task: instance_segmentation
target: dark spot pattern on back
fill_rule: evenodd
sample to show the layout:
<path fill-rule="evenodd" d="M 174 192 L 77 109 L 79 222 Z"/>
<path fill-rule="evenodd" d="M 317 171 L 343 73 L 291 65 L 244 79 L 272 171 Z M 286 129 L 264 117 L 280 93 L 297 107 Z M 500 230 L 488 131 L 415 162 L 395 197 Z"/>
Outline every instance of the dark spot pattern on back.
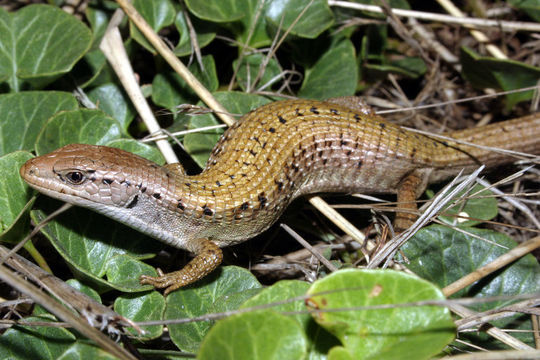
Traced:
<path fill-rule="evenodd" d="M 203 212 L 204 215 L 208 216 L 212 216 L 214 213 L 214 211 L 205 204 L 206 205 L 202 206 Z"/>

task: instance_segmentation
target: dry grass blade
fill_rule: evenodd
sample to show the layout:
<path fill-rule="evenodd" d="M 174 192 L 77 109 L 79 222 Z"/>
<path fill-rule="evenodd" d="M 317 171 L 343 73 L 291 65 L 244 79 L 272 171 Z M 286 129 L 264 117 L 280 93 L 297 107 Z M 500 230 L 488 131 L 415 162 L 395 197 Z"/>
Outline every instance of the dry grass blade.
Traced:
<path fill-rule="evenodd" d="M 473 327 L 477 327 L 489 322 L 500 319 L 520 313 L 532 314 L 538 316 L 539 314 L 539 309 L 537 308 L 540 304 L 540 298 L 535 298 L 500 308 L 487 311 L 456 321 L 459 332 Z"/>
<path fill-rule="evenodd" d="M 339 270 L 328 260 L 316 249 L 313 247 L 305 240 L 298 234 L 288 226 L 285 224 L 281 224 L 281 227 L 303 246 L 308 250 L 325 266 L 332 272 Z"/>
<path fill-rule="evenodd" d="M 489 38 L 483 33 L 477 30 L 471 29 L 471 34 L 478 42 L 486 44 L 486 50 L 494 57 L 500 59 L 507 59 L 507 56 L 497 47 L 489 43 Z M 458 18 L 465 18 L 465 16 L 451 1 L 447 0 L 438 0 L 439 4 L 452 15 Z"/>
<path fill-rule="evenodd" d="M 142 331 L 135 323 L 96 301 L 87 295 L 73 288 L 60 279 L 43 270 L 43 269 L 22 257 L 16 254 L 11 254 L 6 247 L 0 246 L 0 254 L 3 258 L 7 258 L 6 264 L 19 273 L 30 279 L 53 295 L 58 299 L 62 300 L 63 304 L 73 311 L 83 315 L 79 320 L 86 319 L 86 324 L 101 330 L 106 329 L 109 334 L 116 335 L 124 334 L 123 327 L 132 327 L 142 334 Z"/>
<path fill-rule="evenodd" d="M 399 9 L 392 9 L 394 14 L 401 17 L 409 17 L 421 20 L 427 20 L 437 22 L 452 24 L 458 24 L 466 26 L 482 27 L 495 28 L 510 32 L 518 30 L 536 32 L 540 31 L 540 25 L 536 23 L 524 22 L 502 21 L 476 18 L 452 16 L 411 10 Z M 344 1 L 328 0 L 328 6 L 335 6 L 376 13 L 382 13 L 384 12 L 380 6 L 362 4 Z"/>
<path fill-rule="evenodd" d="M 533 350 L 521 350 L 515 351 L 511 350 L 503 351 L 495 351 L 483 352 L 444 357 L 440 360 L 503 360 L 514 360 L 518 359 L 523 360 L 535 360 L 540 359 L 540 351 L 532 349 Z"/>
<path fill-rule="evenodd" d="M 51 297 L 42 292 L 39 288 L 12 272 L 4 266 L 0 265 L 0 278 L 12 287 L 25 294 L 31 298 L 60 319 L 69 323 L 75 329 L 93 341 L 98 345 L 111 354 L 121 359 L 130 360 L 138 359 L 126 350 L 113 341 L 98 330 L 91 326 L 79 316 L 66 308 Z"/>
<path fill-rule="evenodd" d="M 117 22 L 113 18 L 100 44 L 100 48 L 107 58 L 119 78 L 132 102 L 151 133 L 159 133 L 161 128 L 143 94 L 138 83 L 124 47 L 120 33 L 117 27 L 113 25 Z M 167 140 L 157 140 L 156 143 L 168 163 L 179 162 L 171 146 Z M 116 12 L 115 17 L 120 18 L 122 12 Z"/>
<path fill-rule="evenodd" d="M 511 347 L 515 349 L 522 350 L 533 350 L 532 347 L 517 339 L 511 336 L 502 330 L 496 327 L 490 325 L 486 328 L 485 332 L 494 338 Z M 469 317 L 473 317 L 477 315 L 477 313 L 459 304 L 451 304 L 447 307 L 449 307 L 451 311 L 463 318 Z"/>

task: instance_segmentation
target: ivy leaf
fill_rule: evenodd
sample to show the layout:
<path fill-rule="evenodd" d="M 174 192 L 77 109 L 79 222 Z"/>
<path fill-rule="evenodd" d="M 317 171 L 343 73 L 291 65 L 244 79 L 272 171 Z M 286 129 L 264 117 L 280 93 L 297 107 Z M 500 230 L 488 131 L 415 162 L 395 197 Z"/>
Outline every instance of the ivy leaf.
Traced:
<path fill-rule="evenodd" d="M 77 339 L 73 333 L 66 329 L 53 326 L 19 326 L 17 325 L 7 330 L 0 337 L 0 358 L 5 359 L 48 359 L 52 360 L 57 359 L 72 358 L 74 353 L 80 358 L 102 360 L 112 360 L 116 359 L 107 352 L 94 345 L 88 344 L 87 340 Z M 41 317 L 28 317 L 24 320 L 30 322 L 41 322 L 48 319 Z"/>
<path fill-rule="evenodd" d="M 19 175 L 19 169 L 24 163 L 32 157 L 30 153 L 22 151 L 17 151 L 4 156 L 0 158 L 0 182 L 2 185 L 0 188 L 0 236 L 4 234 L 11 229 L 14 224 L 18 221 L 26 206 L 29 200 L 32 192 Z M 25 217 L 28 218 L 26 211 Z"/>
<path fill-rule="evenodd" d="M 274 0 L 267 5 L 265 12 L 267 23 L 275 34 L 279 29 L 281 33 L 288 29 L 289 34 L 304 38 L 313 39 L 329 28 L 334 22 L 333 14 L 329 7 L 327 2 L 323 0 L 288 0 L 282 0 L 278 1 Z M 301 14 L 302 16 L 298 19 Z"/>
<path fill-rule="evenodd" d="M 482 222 L 482 220 L 492 220 L 498 213 L 498 208 L 497 201 L 492 192 L 477 183 L 472 189 L 467 189 L 462 191 L 455 196 L 456 199 L 462 198 L 465 193 L 469 195 L 462 201 L 443 210 L 446 215 L 444 216 L 440 216 L 440 219 L 446 223 L 453 225 L 456 221 L 459 226 L 466 226 L 468 227 L 476 225 Z M 478 220 L 469 220 L 456 217 L 461 214 Z"/>
<path fill-rule="evenodd" d="M 8 13 L 0 7 L 0 50 L 0 83 L 6 80 L 13 91 L 20 91 L 26 87 L 41 88 L 72 69 L 74 65 L 88 50 L 92 43 L 92 35 L 89 29 L 79 20 L 54 6 L 42 5 L 29 5 L 13 13 Z"/>
<path fill-rule="evenodd" d="M 194 284 L 178 290 L 172 293 L 167 296 L 167 307 L 164 319 L 173 319 L 195 317 L 208 313 L 217 306 L 216 302 L 221 300 L 226 296 L 247 291 L 251 294 L 251 290 L 261 288 L 260 284 L 250 272 L 242 268 L 231 266 L 220 268 L 208 276 Z M 181 349 L 187 351 L 196 351 L 199 347 L 201 342 L 206 335 L 212 323 L 208 321 L 204 322 L 200 322 L 170 325 L 169 328 L 172 341 Z"/>
<path fill-rule="evenodd" d="M 391 270 L 364 270 L 349 269 L 338 271 L 314 283 L 308 291 L 310 298 L 305 301 L 309 307 L 320 312 L 313 313 L 314 320 L 341 340 L 342 347 L 333 348 L 329 354 L 331 359 L 339 353 L 339 359 L 347 352 L 351 359 L 428 359 L 440 352 L 455 337 L 455 327 L 448 309 L 438 306 L 417 306 L 376 309 L 361 309 L 368 306 L 398 304 L 429 300 L 441 300 L 445 298 L 436 286 L 415 276 Z M 357 310 L 345 310 L 357 308 Z"/>
<path fill-rule="evenodd" d="M 114 83 L 108 83 L 96 87 L 89 91 L 88 94 L 89 99 L 97 105 L 97 107 L 118 121 L 121 125 L 123 130 L 127 132 L 128 127 L 135 116 L 135 110 L 126 94 Z"/>
<path fill-rule="evenodd" d="M 119 289 L 123 291 L 143 291 L 151 288 L 147 286 L 143 287 L 138 282 L 140 275 L 145 274 L 156 275 L 154 269 L 138 260 L 150 257 L 157 251 L 161 245 L 157 240 L 153 241 L 141 233 L 89 210 L 75 207 L 59 216 L 45 226 L 41 231 L 67 263 L 74 269 L 76 273 L 87 278 L 102 287 Z M 37 223 L 43 220 L 47 214 L 59 207 L 59 202 L 51 199 L 40 198 L 40 210 L 31 211 L 31 218 Z M 119 255 L 126 255 L 130 257 L 129 261 L 125 258 L 115 258 Z M 105 274 L 110 279 L 104 279 Z"/>
<path fill-rule="evenodd" d="M 186 21 L 184 13 L 181 10 L 177 15 L 174 23 L 180 35 L 180 39 L 173 52 L 178 56 L 185 56 L 190 55 L 193 51 L 189 30 Z M 197 20 L 197 18 L 190 18 L 196 31 L 196 37 L 198 46 L 202 49 L 207 45 L 215 38 L 216 34 L 215 30 L 211 24 L 203 21 Z"/>
<path fill-rule="evenodd" d="M 289 280 L 282 280 L 264 289 L 257 294 L 246 301 L 240 308 L 244 309 L 258 306 L 276 304 L 270 308 L 274 311 L 293 313 L 298 313 L 289 317 L 298 321 L 307 337 L 307 348 L 310 360 L 325 359 L 326 355 L 331 348 L 339 345 L 339 340 L 323 328 L 317 325 L 311 315 L 309 315 L 305 302 L 302 298 L 310 287 L 310 284 L 302 281 Z M 300 298 L 294 302 L 294 298 Z"/>
<path fill-rule="evenodd" d="M 444 287 L 504 254 L 511 248 L 515 247 L 517 243 L 506 235 L 490 230 L 485 229 L 467 228 L 468 234 L 456 231 L 445 226 L 433 225 L 421 230 L 404 245 L 401 249 L 409 261 L 408 267 L 417 274 L 441 287 Z M 491 275 L 453 295 L 453 297 L 484 297 L 507 296 L 511 298 L 514 295 L 540 292 L 540 266 L 535 258 L 531 255 L 527 255 L 496 273 Z M 499 327 L 526 330 L 531 329 L 530 318 L 517 315 L 496 321 L 492 324 Z M 499 348 L 497 344 L 490 338 L 481 333 L 466 335 L 473 338 L 472 342 L 490 348 Z M 472 306 L 476 311 L 485 311 L 498 307 L 509 305 L 512 300 L 476 304 Z M 518 332 L 514 335 L 527 343 L 534 344 L 530 331 Z"/>
<path fill-rule="evenodd" d="M 460 59 L 462 66 L 462 73 L 465 79 L 469 81 L 474 86 L 480 88 L 492 88 L 501 89 L 505 91 L 535 86 L 540 79 L 540 68 L 536 67 L 512 60 L 504 60 L 493 58 L 479 56 L 471 50 L 463 46 L 461 49 Z M 519 92 L 505 95 L 506 101 L 506 109 L 510 110 L 519 102 L 530 100 L 535 92 L 531 91 Z"/>
<path fill-rule="evenodd" d="M 328 49 L 312 67 L 306 70 L 306 76 L 298 95 L 304 98 L 318 99 L 322 100 L 334 97 L 353 95 L 357 86 L 358 78 L 358 72 L 355 60 L 355 49 L 349 39 L 344 39 Z"/>
<path fill-rule="evenodd" d="M 142 294 L 125 294 L 118 297 L 114 303 L 114 310 L 123 316 L 137 322 L 148 321 L 159 319 L 161 319 L 165 310 L 165 299 L 161 294 L 155 291 Z M 154 339 L 162 335 L 163 329 L 163 325 L 157 325 L 153 326 L 145 326 L 141 328 L 145 333 L 141 337 L 146 340 Z M 133 329 L 128 329 L 132 335 L 140 337 L 141 335 Z"/>
<path fill-rule="evenodd" d="M 30 91 L 26 92 L 0 95 L 0 120 L 0 139 L 0 156 L 16 150 L 26 150 L 30 151 L 34 149 L 35 143 L 40 131 L 48 119 L 55 114 L 61 111 L 74 110 L 78 108 L 77 101 L 70 93 L 50 91 Z"/>
<path fill-rule="evenodd" d="M 229 22 L 241 19 L 246 15 L 245 8 L 249 0 L 222 0 L 218 1 L 210 0 L 185 0 L 186 5 L 191 12 L 201 19 L 202 19 L 214 22 Z"/>
<path fill-rule="evenodd" d="M 40 155 L 48 153 L 65 145 L 75 143 L 103 145 L 122 136 L 122 130 L 118 122 L 99 110 L 94 110 L 83 109 L 79 110 L 62 112 L 52 117 L 43 128 L 36 141 L 36 153 Z"/>
<path fill-rule="evenodd" d="M 248 359 L 268 360 L 277 359 L 302 360 L 306 354 L 306 340 L 299 324 L 292 319 L 271 311 L 258 311 L 258 312 L 239 314 L 219 321 L 210 331 L 201 346 L 198 358 L 202 360 L 225 360 Z"/>
<path fill-rule="evenodd" d="M 174 112 L 179 104 L 187 104 L 196 103 L 198 99 L 197 95 L 179 75 L 173 72 L 165 72 L 155 76 L 152 85 L 152 98 L 153 102 Z M 197 62 L 192 63 L 188 68 L 197 79 L 210 91 L 215 91 L 218 87 L 218 83 L 215 62 L 212 56 L 204 56 L 202 59 L 204 70 L 202 70 Z"/>
<path fill-rule="evenodd" d="M 150 1 L 142 0 L 133 0 L 133 5 L 150 26 L 156 33 L 165 27 L 173 24 L 176 16 L 176 12 L 170 0 L 154 0 Z M 150 52 L 155 54 L 156 52 L 154 48 L 146 39 L 133 23 L 130 21 L 130 30 L 132 38 L 145 48 Z"/>

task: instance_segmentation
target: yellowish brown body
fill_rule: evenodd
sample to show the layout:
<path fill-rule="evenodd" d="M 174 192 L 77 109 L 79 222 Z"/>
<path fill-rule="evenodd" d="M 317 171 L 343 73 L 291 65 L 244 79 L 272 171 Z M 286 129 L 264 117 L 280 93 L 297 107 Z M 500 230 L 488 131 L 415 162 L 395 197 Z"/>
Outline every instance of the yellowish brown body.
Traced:
<path fill-rule="evenodd" d="M 194 252 L 198 256 L 182 270 L 155 278 L 144 277 L 143 282 L 167 288 L 167 292 L 194 281 L 211 271 L 221 262 L 221 247 L 244 241 L 262 232 L 275 222 L 291 201 L 298 196 L 319 192 L 395 193 L 414 178 L 415 190 L 423 190 L 425 184 L 457 174 L 460 170 L 512 161 L 511 157 L 479 148 L 439 140 L 411 132 L 388 122 L 361 107 L 353 109 L 337 103 L 305 100 L 273 102 L 247 114 L 225 133 L 214 149 L 205 169 L 198 175 L 186 176 L 180 166 L 170 165 L 161 167 L 147 160 L 122 150 L 100 146 L 73 144 L 28 161 L 21 169 L 21 175 L 32 187 L 50 196 L 98 211 L 173 246 Z M 485 127 L 452 133 L 448 136 L 482 145 L 536 154 L 540 153 L 540 116 L 531 116 Z"/>

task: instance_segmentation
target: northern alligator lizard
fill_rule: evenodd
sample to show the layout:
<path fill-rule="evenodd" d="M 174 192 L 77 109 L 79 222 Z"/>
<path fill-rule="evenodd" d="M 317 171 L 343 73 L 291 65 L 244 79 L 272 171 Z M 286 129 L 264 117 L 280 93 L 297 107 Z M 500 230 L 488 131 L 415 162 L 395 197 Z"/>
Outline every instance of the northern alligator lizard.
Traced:
<path fill-rule="evenodd" d="M 226 131 L 214 149 L 205 169 L 199 175 L 187 176 L 179 164 L 161 166 L 128 152 L 110 147 L 76 144 L 67 145 L 49 154 L 33 158 L 22 166 L 20 174 L 29 185 L 46 195 L 97 211 L 168 244 L 195 253 L 196 257 L 181 270 L 156 277 L 142 276 L 141 283 L 150 284 L 169 292 L 203 277 L 217 267 L 222 261 L 221 247 L 245 241 L 262 232 L 275 222 L 292 200 L 301 195 L 324 192 L 398 193 L 398 200 L 414 199 L 429 183 L 442 180 L 464 169 L 472 169 L 481 164 L 492 166 L 516 160 L 511 156 L 449 141 L 444 141 L 411 132 L 386 121 L 363 107 L 346 106 L 344 101 L 287 100 L 268 104 L 248 113 Z M 540 116 L 536 114 L 527 117 L 477 128 L 444 134 L 451 137 L 483 145 L 534 154 L 540 154 Z"/>

